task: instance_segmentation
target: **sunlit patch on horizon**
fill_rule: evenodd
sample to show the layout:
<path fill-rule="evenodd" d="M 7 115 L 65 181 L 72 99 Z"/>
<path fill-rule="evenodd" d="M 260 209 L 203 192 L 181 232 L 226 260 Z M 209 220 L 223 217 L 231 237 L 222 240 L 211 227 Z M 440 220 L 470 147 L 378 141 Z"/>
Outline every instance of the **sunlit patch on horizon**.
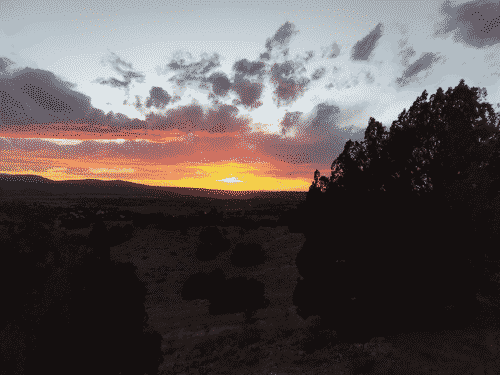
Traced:
<path fill-rule="evenodd" d="M 95 140 L 96 142 L 103 143 L 116 143 L 121 144 L 127 141 L 124 139 L 107 139 L 101 140 L 101 139 L 99 140 Z"/>
<path fill-rule="evenodd" d="M 229 177 L 231 178 L 227 178 L 220 180 L 216 180 L 219 182 L 223 182 L 231 184 L 236 183 L 245 182 L 240 180 L 236 177 Z"/>
<path fill-rule="evenodd" d="M 43 138 L 42 138 L 41 140 L 46 141 L 59 145 L 63 146 L 66 145 L 78 145 L 82 143 L 83 142 L 82 140 L 64 139 Z"/>

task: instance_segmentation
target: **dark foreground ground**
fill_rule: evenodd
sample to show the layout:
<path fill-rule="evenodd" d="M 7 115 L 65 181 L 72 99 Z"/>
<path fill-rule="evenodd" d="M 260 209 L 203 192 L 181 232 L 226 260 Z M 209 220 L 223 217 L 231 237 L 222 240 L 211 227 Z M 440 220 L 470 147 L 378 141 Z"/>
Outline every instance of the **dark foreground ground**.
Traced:
<path fill-rule="evenodd" d="M 249 202 L 244 215 L 252 218 L 253 225 L 237 225 L 238 209 L 220 205 L 217 213 L 204 203 L 173 204 L 163 201 L 129 200 L 113 205 L 113 201 L 88 210 L 103 211 L 106 228 L 131 226 L 133 230 L 129 239 L 109 249 L 111 261 L 129 262 L 136 266 L 136 275 L 146 288 L 145 306 L 149 326 L 161 335 L 163 360 L 159 367 L 159 374 L 424 374 L 497 374 L 500 368 L 500 329 L 495 322 L 500 305 L 499 292 L 500 266 L 493 262 L 488 263 L 488 280 L 477 297 L 481 304 L 481 314 L 470 329 L 433 333 L 408 333 L 385 337 L 375 337 L 367 343 L 344 344 L 335 339 L 335 332 L 318 329 L 318 317 L 311 317 L 305 321 L 298 316 L 292 300 L 293 291 L 300 277 L 295 264 L 296 257 L 305 242 L 304 234 L 291 231 L 284 221 L 277 221 L 279 216 L 288 215 L 280 204 L 281 210 L 271 208 L 271 202 Z M 263 283 L 268 306 L 256 310 L 252 322 L 246 321 L 243 313 L 211 315 L 209 311 L 209 301 L 205 299 L 186 301 L 181 296 L 182 287 L 190 276 L 199 272 L 208 273 L 217 269 L 222 270 L 227 278 L 242 276 Z M 229 250 L 221 253 L 211 260 L 200 261 L 196 255 L 202 233 L 208 223 L 201 221 L 196 225 L 178 229 L 156 223 L 153 215 L 150 224 L 143 225 L 135 214 L 158 213 L 180 216 L 211 215 L 211 222 L 229 242 Z M 82 200 L 39 200 L 26 199 L 25 202 L 50 205 L 61 210 L 53 222 L 54 233 L 83 238 L 89 237 L 92 226 L 72 224 L 85 215 L 74 205 Z M 260 245 L 265 255 L 264 262 L 253 266 L 236 267 L 230 257 L 239 243 L 252 243 Z M 1 335 L 4 355 L 9 353 L 16 341 L 8 338 L 15 335 L 15 327 L 3 321 Z M 21 225 L 24 217 L 4 213 L 0 219 L 0 234 L 7 236 L 8 228 L 14 222 Z M 418 319 L 415 315 L 400 319 Z"/>

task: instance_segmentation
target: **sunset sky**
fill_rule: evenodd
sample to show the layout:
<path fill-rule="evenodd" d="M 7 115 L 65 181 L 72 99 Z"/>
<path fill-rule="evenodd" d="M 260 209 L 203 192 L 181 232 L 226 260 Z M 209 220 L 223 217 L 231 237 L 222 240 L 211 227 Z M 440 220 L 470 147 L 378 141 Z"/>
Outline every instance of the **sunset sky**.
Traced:
<path fill-rule="evenodd" d="M 331 165 L 348 139 L 360 140 L 371 116 L 388 128 L 402 110 L 408 108 L 425 89 L 431 96 L 439 88 L 455 87 L 463 77 L 468 87 L 486 87 L 489 101 L 495 108 L 500 99 L 500 2 L 386 1 L 363 0 L 358 2 L 334 1 L 193 1 L 171 2 L 135 1 L 3 0 L 0 5 L 0 173 L 33 174 L 56 180 L 86 179 L 123 180 L 150 185 L 235 190 L 308 190 L 316 168 L 329 177 Z"/>

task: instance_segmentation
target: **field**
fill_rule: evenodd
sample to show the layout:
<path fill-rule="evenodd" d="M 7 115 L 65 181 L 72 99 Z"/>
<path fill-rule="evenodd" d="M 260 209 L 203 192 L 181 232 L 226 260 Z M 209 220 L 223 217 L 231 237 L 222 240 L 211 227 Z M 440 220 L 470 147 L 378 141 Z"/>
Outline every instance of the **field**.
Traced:
<path fill-rule="evenodd" d="M 220 254 L 212 261 L 201 262 L 194 256 L 203 226 L 188 227 L 184 230 L 173 230 L 152 224 L 142 228 L 135 226 L 132 239 L 111 248 L 111 260 L 133 263 L 137 268 L 137 276 L 147 286 L 146 307 L 150 326 L 163 336 L 162 349 L 165 355 L 160 374 L 374 374 L 494 374 L 500 367 L 500 330 L 490 318 L 495 316 L 498 309 L 497 294 L 498 264 L 490 263 L 490 282 L 478 297 L 483 306 L 483 312 L 476 325 L 465 331 L 445 332 L 435 335 L 419 333 L 372 339 L 369 343 L 346 345 L 335 341 L 335 332 L 315 331 L 315 317 L 303 321 L 295 311 L 292 295 L 299 276 L 294 259 L 306 240 L 302 233 L 291 233 L 287 225 L 258 226 L 260 220 L 265 224 L 288 212 L 269 202 L 248 201 L 248 212 L 256 224 L 252 229 L 226 224 L 217 226 L 231 245 L 230 250 Z M 242 313 L 217 316 L 209 315 L 207 300 L 184 301 L 180 295 L 182 285 L 190 275 L 202 271 L 207 273 L 216 269 L 222 269 L 226 277 L 243 276 L 261 281 L 265 286 L 265 294 L 270 302 L 268 308 L 257 311 L 254 324 L 246 324 Z M 205 203 L 171 204 L 160 201 L 129 200 L 127 205 L 118 206 L 102 205 L 98 208 L 104 212 L 113 210 L 146 213 L 160 212 L 168 215 L 187 216 L 213 209 Z M 231 264 L 230 255 L 237 243 L 256 242 L 261 245 L 267 257 L 265 263 L 254 267 L 238 268 Z M 320 350 L 313 350 L 307 345 L 317 336 L 332 342 Z M 133 220 L 104 220 L 107 228 L 135 224 Z M 237 209 L 225 203 L 218 207 L 225 217 L 237 216 Z M 59 228 L 73 235 L 87 235 L 91 228 L 69 229 Z M 58 201 L 62 211 L 74 211 L 74 201 Z M 401 319 L 418 319 L 414 316 Z"/>
<path fill-rule="evenodd" d="M 163 350 L 169 353 L 160 369 L 166 373 L 198 374 L 201 369 L 211 369 L 214 373 L 310 374 L 326 373 L 330 374 L 353 373 L 365 367 L 371 373 L 389 373 L 393 370 L 398 373 L 467 373 L 484 368 L 500 368 L 500 361 L 496 358 L 497 344 L 495 338 L 500 332 L 489 326 L 487 318 L 468 332 L 444 333 L 438 336 L 401 336 L 373 342 L 365 351 L 337 343 L 311 353 L 305 352 L 303 345 L 310 338 L 312 321 L 304 321 L 296 314 L 291 295 L 299 277 L 294 261 L 305 240 L 303 233 L 291 233 L 286 226 L 266 227 L 250 230 L 232 226 L 219 227 L 233 247 L 239 242 L 259 241 L 269 258 L 264 265 L 244 269 L 232 267 L 229 260 L 230 251 L 209 262 L 199 262 L 194 256 L 201 228 L 193 227 L 185 234 L 151 228 L 136 231 L 133 239 L 112 249 L 112 256 L 121 261 L 131 262 L 137 266 L 139 275 L 148 287 L 147 307 L 150 323 L 164 338 Z M 245 327 L 242 313 L 215 318 L 208 313 L 208 300 L 186 302 L 180 296 L 180 288 L 189 275 L 201 271 L 208 273 L 217 268 L 223 269 L 227 277 L 240 276 L 251 277 L 263 282 L 271 305 L 256 314 L 258 321 L 250 327 Z M 485 307 L 485 318 L 488 306 L 495 308 L 495 300 L 491 295 L 479 296 Z M 495 264 L 491 264 L 493 281 L 489 287 L 495 288 Z M 368 353 L 376 353 L 377 360 L 373 361 Z"/>

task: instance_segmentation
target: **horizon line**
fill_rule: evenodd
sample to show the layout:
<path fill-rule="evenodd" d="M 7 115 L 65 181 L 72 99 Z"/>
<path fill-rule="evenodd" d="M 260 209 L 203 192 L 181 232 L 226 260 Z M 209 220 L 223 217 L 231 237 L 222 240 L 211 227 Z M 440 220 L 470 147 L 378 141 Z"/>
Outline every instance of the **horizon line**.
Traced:
<path fill-rule="evenodd" d="M 116 179 L 83 178 L 67 179 L 55 180 L 35 174 L 21 174 L 0 172 L 0 176 L 4 175 L 7 176 L 32 177 L 36 177 L 58 183 L 62 183 L 67 182 L 67 183 L 83 181 L 119 182 L 131 183 L 133 184 L 145 186 L 153 188 L 161 188 L 184 189 L 188 190 L 211 191 L 215 191 L 225 193 L 243 193 L 282 192 L 294 192 L 305 193 L 309 190 L 243 190 L 221 189 L 214 189 L 194 187 L 171 186 L 151 185 L 144 183 L 132 181 Z M 25 182 L 30 182 L 28 181 L 22 181 Z"/>

